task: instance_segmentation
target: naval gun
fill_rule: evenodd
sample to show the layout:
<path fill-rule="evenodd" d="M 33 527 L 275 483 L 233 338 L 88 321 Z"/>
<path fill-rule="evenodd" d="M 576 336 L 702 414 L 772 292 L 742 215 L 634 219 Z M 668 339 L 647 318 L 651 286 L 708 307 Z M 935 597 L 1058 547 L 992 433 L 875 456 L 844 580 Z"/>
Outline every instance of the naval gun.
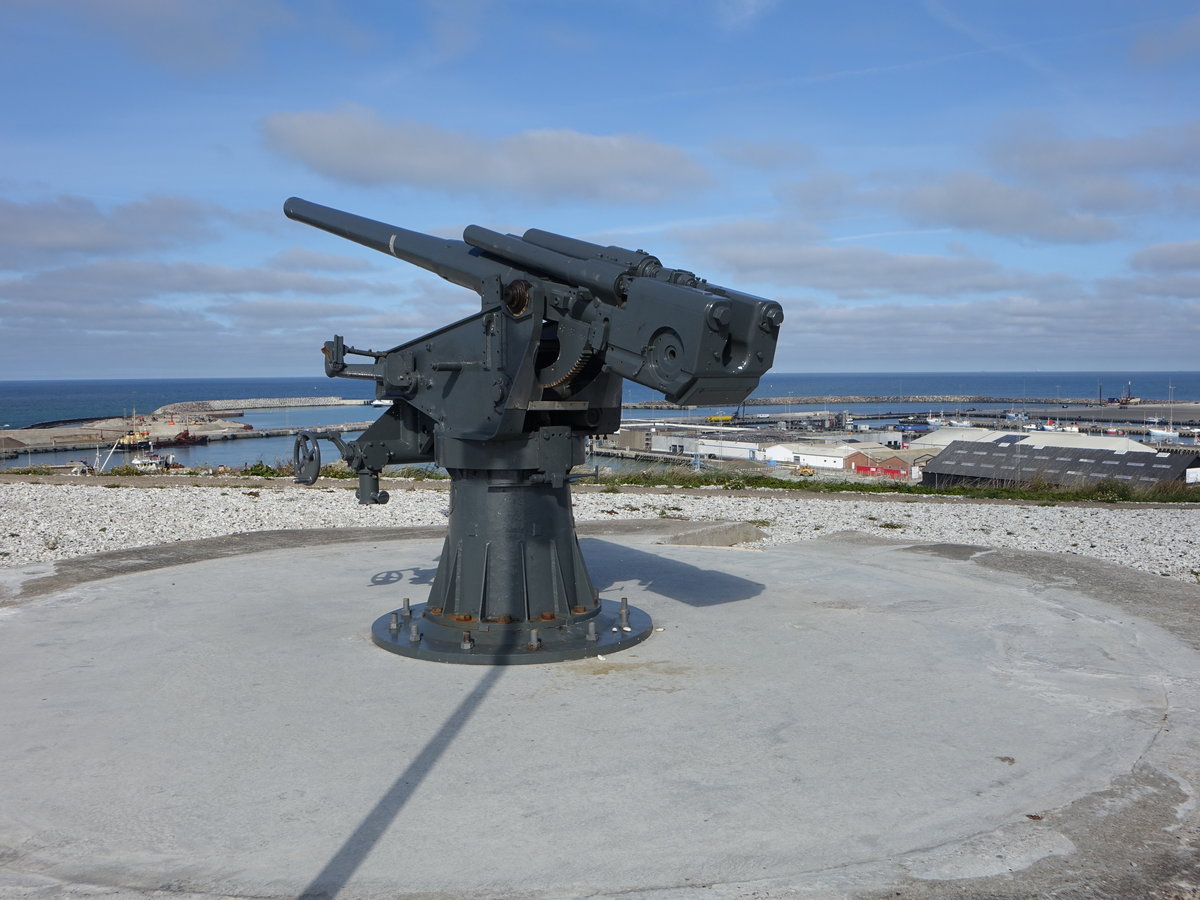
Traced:
<path fill-rule="evenodd" d="M 689 271 L 667 268 L 649 252 L 593 243 L 531 228 L 520 237 L 470 225 L 460 241 L 426 235 L 293 197 L 285 202 L 284 215 L 427 270 L 480 295 L 481 311 L 410 342 L 382 351 L 355 349 L 338 334 L 323 346 L 327 376 L 372 380 L 378 398 L 392 405 L 354 441 L 344 441 L 333 433 L 300 433 L 295 446 L 296 481 L 314 484 L 321 466 L 318 438 L 330 438 L 358 479 L 357 499 L 364 504 L 388 502 L 378 478 L 385 465 L 434 462 L 452 478 L 447 533 L 428 601 L 382 615 L 371 625 L 374 643 L 400 655 L 446 662 L 485 664 L 534 663 L 593 656 L 633 646 L 651 633 L 651 618 L 640 609 L 599 597 L 590 580 L 577 539 L 570 497 L 571 470 L 583 462 L 588 436 L 612 434 L 620 425 L 623 378 L 650 387 L 678 405 L 739 405 L 771 367 L 784 311 L 779 303 L 708 283 Z"/>

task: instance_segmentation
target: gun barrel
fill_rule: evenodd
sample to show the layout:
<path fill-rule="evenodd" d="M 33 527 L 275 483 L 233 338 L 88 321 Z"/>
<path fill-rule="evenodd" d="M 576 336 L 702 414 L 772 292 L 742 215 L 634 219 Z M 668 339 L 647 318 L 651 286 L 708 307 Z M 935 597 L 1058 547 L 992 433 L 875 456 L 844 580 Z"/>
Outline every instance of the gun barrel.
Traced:
<path fill-rule="evenodd" d="M 495 275 L 495 265 L 479 259 L 464 242 L 439 238 L 349 213 L 292 196 L 284 203 L 284 213 L 289 218 L 312 226 L 430 271 L 451 282 L 479 292 L 481 281 Z"/>

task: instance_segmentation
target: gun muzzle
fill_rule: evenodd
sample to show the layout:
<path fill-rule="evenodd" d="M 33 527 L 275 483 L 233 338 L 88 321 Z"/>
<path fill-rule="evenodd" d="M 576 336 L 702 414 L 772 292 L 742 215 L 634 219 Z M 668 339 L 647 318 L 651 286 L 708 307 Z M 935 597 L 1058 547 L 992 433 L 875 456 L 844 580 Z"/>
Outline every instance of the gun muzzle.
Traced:
<path fill-rule="evenodd" d="M 443 239 L 349 213 L 292 196 L 284 203 L 284 212 L 287 217 L 389 255 L 434 273 L 454 284 L 479 292 L 482 283 L 496 274 L 496 265 L 480 259 L 461 241 Z"/>

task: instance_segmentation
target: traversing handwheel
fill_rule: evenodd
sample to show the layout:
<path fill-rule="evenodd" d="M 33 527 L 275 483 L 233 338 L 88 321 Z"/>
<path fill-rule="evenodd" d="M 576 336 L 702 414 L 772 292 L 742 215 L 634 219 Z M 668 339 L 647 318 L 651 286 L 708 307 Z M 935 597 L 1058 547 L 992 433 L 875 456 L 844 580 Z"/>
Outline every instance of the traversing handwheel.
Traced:
<path fill-rule="evenodd" d="M 301 431 L 297 435 L 294 447 L 294 482 L 311 485 L 315 483 L 319 475 L 321 466 L 321 459 L 318 439 L 308 431 Z"/>

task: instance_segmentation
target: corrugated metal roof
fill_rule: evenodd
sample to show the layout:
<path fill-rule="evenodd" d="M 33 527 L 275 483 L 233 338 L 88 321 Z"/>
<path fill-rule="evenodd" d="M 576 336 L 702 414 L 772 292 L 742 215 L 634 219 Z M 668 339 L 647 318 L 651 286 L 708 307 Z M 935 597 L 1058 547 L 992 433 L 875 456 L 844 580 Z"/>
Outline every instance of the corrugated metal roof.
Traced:
<path fill-rule="evenodd" d="M 1032 431 L 945 427 L 938 429 L 909 442 L 910 447 L 944 447 L 956 441 L 968 441 L 997 443 L 1006 439 L 1014 441 L 1021 440 L 1027 444 L 1048 447 L 1090 448 L 1118 451 L 1156 453 L 1154 448 L 1125 437 L 1090 435 L 1072 432 Z"/>
<path fill-rule="evenodd" d="M 1006 483 L 1027 483 L 1037 481 L 1071 486 L 1111 479 L 1133 485 L 1182 480 L 1184 471 L 1200 462 L 1200 457 L 1179 454 L 1114 451 L 1102 449 L 1036 446 L 1028 438 L 1004 442 L 954 441 L 924 467 L 925 475 L 972 479 Z M 1032 436 L 1016 435 L 1021 439 Z"/>

